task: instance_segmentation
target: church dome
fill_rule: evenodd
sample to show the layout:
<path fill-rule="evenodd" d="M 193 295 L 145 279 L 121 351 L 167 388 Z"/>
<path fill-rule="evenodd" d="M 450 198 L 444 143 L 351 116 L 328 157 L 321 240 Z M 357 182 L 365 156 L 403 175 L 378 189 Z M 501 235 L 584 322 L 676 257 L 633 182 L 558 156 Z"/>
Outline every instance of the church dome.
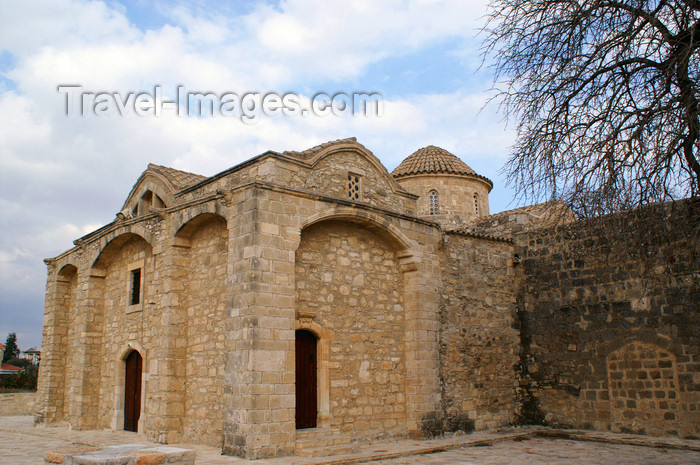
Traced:
<path fill-rule="evenodd" d="M 469 175 L 476 175 L 475 171 L 456 156 L 446 150 L 435 146 L 431 145 L 418 150 L 406 158 L 391 174 L 396 178 L 406 176 L 422 174 L 446 174 Z"/>
<path fill-rule="evenodd" d="M 458 157 L 442 148 L 431 145 L 416 151 L 405 159 L 393 170 L 392 175 L 404 189 L 418 196 L 415 212 L 417 216 L 436 222 L 447 228 L 460 228 L 476 218 L 489 215 L 488 196 L 494 184 L 489 179 L 478 174 Z"/>

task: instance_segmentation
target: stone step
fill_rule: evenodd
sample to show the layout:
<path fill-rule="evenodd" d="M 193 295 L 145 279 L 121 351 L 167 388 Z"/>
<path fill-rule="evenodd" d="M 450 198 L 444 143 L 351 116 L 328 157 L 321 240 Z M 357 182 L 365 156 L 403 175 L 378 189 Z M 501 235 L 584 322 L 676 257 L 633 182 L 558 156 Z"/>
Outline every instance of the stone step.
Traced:
<path fill-rule="evenodd" d="M 312 457 L 343 454 L 353 452 L 356 446 L 353 442 L 352 437 L 344 434 L 336 429 L 323 429 L 316 428 L 297 431 L 296 445 L 295 446 L 296 454 L 301 456 Z"/>
<path fill-rule="evenodd" d="M 296 451 L 296 455 L 304 457 L 320 457 L 352 453 L 357 452 L 358 448 L 357 444 L 339 444 L 339 445 L 320 447 L 297 449 Z"/>
<path fill-rule="evenodd" d="M 321 436 L 305 438 L 297 438 L 296 445 L 297 448 L 301 448 L 312 447 L 322 445 L 335 445 L 348 444 L 352 442 L 352 438 L 346 436 L 330 435 L 325 436 Z"/>

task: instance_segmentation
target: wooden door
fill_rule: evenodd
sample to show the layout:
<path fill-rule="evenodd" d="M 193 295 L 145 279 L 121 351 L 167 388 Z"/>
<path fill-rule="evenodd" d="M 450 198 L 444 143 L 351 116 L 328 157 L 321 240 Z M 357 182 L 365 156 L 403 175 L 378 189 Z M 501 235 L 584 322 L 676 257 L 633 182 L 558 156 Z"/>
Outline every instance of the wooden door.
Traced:
<path fill-rule="evenodd" d="M 129 431 L 137 432 L 141 406 L 141 392 L 142 358 L 138 351 L 132 351 L 126 359 L 125 378 L 124 422 L 124 430 Z"/>
<path fill-rule="evenodd" d="M 297 330 L 295 339 L 296 357 L 296 428 L 299 429 L 316 427 L 317 423 L 317 340 L 314 334 L 309 331 L 303 330 Z"/>

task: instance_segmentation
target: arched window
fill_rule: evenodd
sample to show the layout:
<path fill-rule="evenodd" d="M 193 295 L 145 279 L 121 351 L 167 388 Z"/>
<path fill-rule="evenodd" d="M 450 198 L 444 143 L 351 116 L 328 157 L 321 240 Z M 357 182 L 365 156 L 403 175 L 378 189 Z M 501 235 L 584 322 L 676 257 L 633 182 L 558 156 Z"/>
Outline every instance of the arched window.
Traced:
<path fill-rule="evenodd" d="M 132 216 L 135 217 L 147 214 L 151 207 L 162 208 L 167 208 L 167 206 L 160 196 L 154 193 L 150 190 L 147 190 L 141 197 L 137 203 L 132 210 Z"/>
<path fill-rule="evenodd" d="M 478 194 L 475 193 L 473 197 L 474 203 L 474 211 L 476 216 L 479 216 L 479 198 Z"/>
<path fill-rule="evenodd" d="M 430 215 L 435 215 L 439 213 L 439 208 L 438 193 L 434 190 L 433 190 L 429 192 L 429 211 Z"/>

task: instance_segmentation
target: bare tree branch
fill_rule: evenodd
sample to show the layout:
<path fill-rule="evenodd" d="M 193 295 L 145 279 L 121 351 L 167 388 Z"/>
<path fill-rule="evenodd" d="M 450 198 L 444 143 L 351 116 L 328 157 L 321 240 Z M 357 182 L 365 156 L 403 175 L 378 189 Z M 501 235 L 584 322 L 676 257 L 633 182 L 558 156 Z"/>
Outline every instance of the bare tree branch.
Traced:
<path fill-rule="evenodd" d="M 650 203 L 697 195 L 700 191 L 700 92 L 698 88 L 700 65 L 700 1 L 679 0 L 493 0 L 483 49 L 485 59 L 494 58 L 496 99 L 507 118 L 517 121 L 518 139 L 505 169 L 509 182 L 517 188 L 523 200 L 547 200 L 555 196 L 566 201 L 581 215 L 595 215 Z"/>

